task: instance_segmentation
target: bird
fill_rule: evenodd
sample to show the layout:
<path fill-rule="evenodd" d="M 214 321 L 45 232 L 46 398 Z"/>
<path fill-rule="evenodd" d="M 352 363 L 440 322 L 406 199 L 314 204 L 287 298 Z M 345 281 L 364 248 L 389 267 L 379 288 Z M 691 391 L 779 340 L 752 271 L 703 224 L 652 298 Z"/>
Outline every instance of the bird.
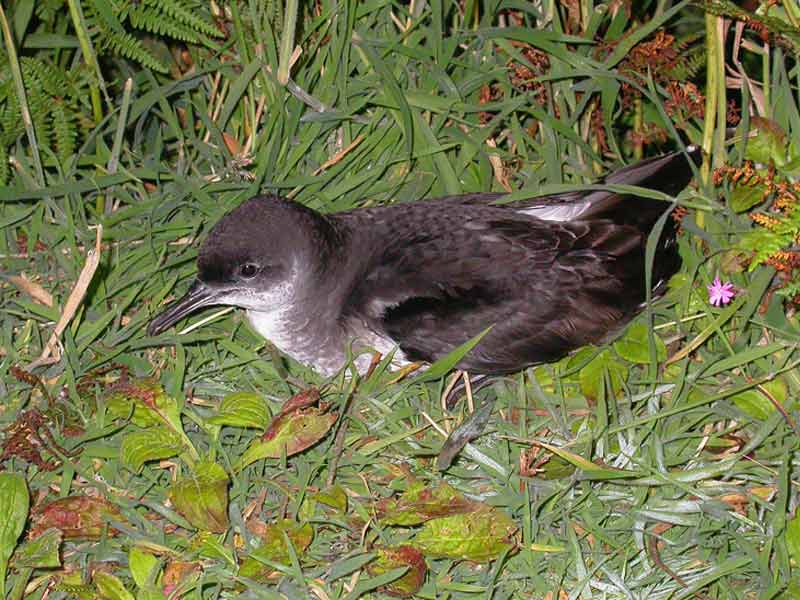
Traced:
<path fill-rule="evenodd" d="M 250 198 L 226 214 L 213 227 L 197 253 L 197 276 L 185 295 L 149 322 L 148 335 L 157 336 L 188 315 L 206 306 L 225 305 L 243 308 L 253 328 L 285 354 L 327 376 L 339 372 L 355 354 L 355 367 L 363 373 L 372 361 L 367 349 L 393 355 L 394 368 L 414 363 L 429 365 L 484 332 L 483 337 L 455 366 L 480 379 L 508 375 L 537 364 L 556 361 L 583 346 L 611 341 L 644 307 L 648 298 L 645 251 L 650 233 L 659 221 L 663 229 L 656 245 L 649 298 L 663 296 L 667 281 L 681 266 L 674 219 L 661 217 L 674 205 L 612 186 L 637 186 L 675 196 L 689 184 L 703 153 L 698 146 L 621 167 L 587 190 L 505 201 L 503 193 L 475 193 L 362 208 L 327 214 L 273 193 Z"/>

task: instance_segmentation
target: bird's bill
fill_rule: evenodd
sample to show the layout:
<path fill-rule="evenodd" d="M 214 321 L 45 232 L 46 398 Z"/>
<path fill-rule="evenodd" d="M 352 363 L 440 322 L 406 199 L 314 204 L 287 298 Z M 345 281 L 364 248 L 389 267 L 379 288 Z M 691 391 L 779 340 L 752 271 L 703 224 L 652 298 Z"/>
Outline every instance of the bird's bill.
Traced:
<path fill-rule="evenodd" d="M 201 308 L 219 303 L 219 293 L 214 290 L 199 280 L 195 280 L 185 295 L 152 320 L 149 325 L 147 331 L 148 335 L 153 336 L 161 334 L 183 318 Z"/>

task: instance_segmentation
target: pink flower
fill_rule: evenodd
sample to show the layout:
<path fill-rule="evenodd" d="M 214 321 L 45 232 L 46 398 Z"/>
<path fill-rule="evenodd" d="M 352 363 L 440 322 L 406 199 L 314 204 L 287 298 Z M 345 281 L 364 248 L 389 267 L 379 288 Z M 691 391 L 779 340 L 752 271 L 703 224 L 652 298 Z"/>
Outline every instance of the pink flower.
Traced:
<path fill-rule="evenodd" d="M 718 277 L 715 278 L 711 286 L 707 286 L 710 304 L 718 307 L 720 306 L 729 304 L 736 294 L 732 283 L 728 282 L 722 283 Z"/>

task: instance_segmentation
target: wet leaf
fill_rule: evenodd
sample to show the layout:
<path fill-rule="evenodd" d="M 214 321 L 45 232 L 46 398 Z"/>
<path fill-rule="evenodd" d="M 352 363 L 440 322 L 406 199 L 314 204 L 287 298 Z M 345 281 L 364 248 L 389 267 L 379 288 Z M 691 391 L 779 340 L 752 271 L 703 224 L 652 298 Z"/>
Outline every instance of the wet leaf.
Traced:
<path fill-rule="evenodd" d="M 52 528 L 45 531 L 35 538 L 27 541 L 18 549 L 14 555 L 14 566 L 18 568 L 55 568 L 61 565 L 59 550 L 63 537 L 61 531 L 55 528 Z"/>
<path fill-rule="evenodd" d="M 738 185 L 731 191 L 729 204 L 732 209 L 738 213 L 744 212 L 764 201 L 766 188 L 760 185 L 751 186 L 747 185 Z"/>
<path fill-rule="evenodd" d="M 264 458 L 279 458 L 283 455 L 289 456 L 299 453 L 316 444 L 327 434 L 337 419 L 337 413 L 326 413 L 318 407 L 292 408 L 288 411 L 285 406 L 283 412 L 273 419 L 264 435 L 253 442 L 240 459 L 237 470 Z"/>
<path fill-rule="evenodd" d="M 506 513 L 484 504 L 480 504 L 477 509 L 471 512 L 434 519 L 425 522 L 417 535 L 410 542 L 428 557 L 440 558 L 462 559 L 477 562 L 491 561 L 497 558 L 503 553 L 514 548 L 513 535 L 517 527 Z"/>
<path fill-rule="evenodd" d="M 101 598 L 111 600 L 135 600 L 134 596 L 126 589 L 120 579 L 113 575 L 102 571 L 96 571 L 93 577 L 94 582 Z"/>
<path fill-rule="evenodd" d="M 406 526 L 417 525 L 434 518 L 473 511 L 479 504 L 465 498 L 462 494 L 446 483 L 442 483 L 435 487 L 428 488 L 426 483 L 420 480 L 415 480 L 409 487 L 398 499 L 390 498 L 378 501 L 375 506 L 375 511 L 381 524 Z"/>
<path fill-rule="evenodd" d="M 257 394 L 250 392 L 238 392 L 226 396 L 221 403 L 218 414 L 206 420 L 211 424 L 232 426 L 246 428 L 265 429 L 269 423 L 270 413 L 266 402 Z"/>
<path fill-rule="evenodd" d="M 26 481 L 22 476 L 14 473 L 0 473 L 0 598 L 5 598 L 5 581 L 8 562 L 16 546 L 17 541 L 23 530 L 27 519 L 29 508 L 29 496 Z"/>
<path fill-rule="evenodd" d="M 146 462 L 174 457 L 180 453 L 184 447 L 181 437 L 172 431 L 158 426 L 147 430 L 131 433 L 124 437 L 120 451 L 121 462 L 132 470 L 138 473 Z"/>
<path fill-rule="evenodd" d="M 403 597 L 412 596 L 421 589 L 427 574 L 427 567 L 422 554 L 418 549 L 408 545 L 394 547 L 384 548 L 378 548 L 375 560 L 368 565 L 367 570 L 371 576 L 379 576 L 401 567 L 408 567 L 408 571 L 402 576 L 380 590 L 389 595 Z"/>
<path fill-rule="evenodd" d="M 607 369 L 612 392 L 617 396 L 623 389 L 623 384 L 628 374 L 628 366 L 616 359 L 611 351 L 604 350 L 579 371 L 579 380 L 582 392 L 587 398 L 594 399 L 599 398 L 605 382 L 605 374 Z"/>
<path fill-rule="evenodd" d="M 302 524 L 289 520 L 281 520 L 267 527 L 262 538 L 263 544 L 244 559 L 239 570 L 239 575 L 257 580 L 265 580 L 274 570 L 261 561 L 290 565 L 290 558 L 285 536 L 289 538 L 295 550 L 298 554 L 305 550 L 310 544 L 314 534 L 312 526 L 307 523 Z"/>
<path fill-rule="evenodd" d="M 649 336 L 649 329 L 645 323 L 637 323 L 629 327 L 623 338 L 615 342 L 613 346 L 617 353 L 624 359 L 637 364 L 650 364 Z M 666 359 L 667 355 L 666 348 L 662 339 L 655 334 L 654 338 L 656 349 L 656 356 L 658 361 L 662 361 Z"/>
<path fill-rule="evenodd" d="M 62 532 L 64 540 L 81 539 L 98 539 L 106 528 L 109 520 L 123 520 L 117 507 L 103 499 L 85 496 L 71 496 L 53 501 L 45 505 L 36 511 L 32 517 L 32 523 L 31 536 L 36 537 L 43 534 L 48 529 L 55 528 Z M 109 528 L 109 532 L 113 534 L 113 529 Z"/>
<path fill-rule="evenodd" d="M 194 527 L 215 533 L 222 533 L 226 531 L 229 525 L 228 516 L 228 491 L 229 479 L 224 469 L 216 463 L 200 463 L 190 476 L 184 478 L 173 484 L 168 496 L 178 512 L 188 520 Z"/>

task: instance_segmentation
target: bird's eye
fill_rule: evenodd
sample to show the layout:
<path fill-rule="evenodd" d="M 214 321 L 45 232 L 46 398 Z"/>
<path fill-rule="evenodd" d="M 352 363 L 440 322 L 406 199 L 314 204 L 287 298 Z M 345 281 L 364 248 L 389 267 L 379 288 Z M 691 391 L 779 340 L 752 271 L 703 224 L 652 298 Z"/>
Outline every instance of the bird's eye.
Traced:
<path fill-rule="evenodd" d="M 255 277 L 259 271 L 259 265 L 252 263 L 245 263 L 239 268 L 239 272 L 242 277 L 248 279 Z"/>

